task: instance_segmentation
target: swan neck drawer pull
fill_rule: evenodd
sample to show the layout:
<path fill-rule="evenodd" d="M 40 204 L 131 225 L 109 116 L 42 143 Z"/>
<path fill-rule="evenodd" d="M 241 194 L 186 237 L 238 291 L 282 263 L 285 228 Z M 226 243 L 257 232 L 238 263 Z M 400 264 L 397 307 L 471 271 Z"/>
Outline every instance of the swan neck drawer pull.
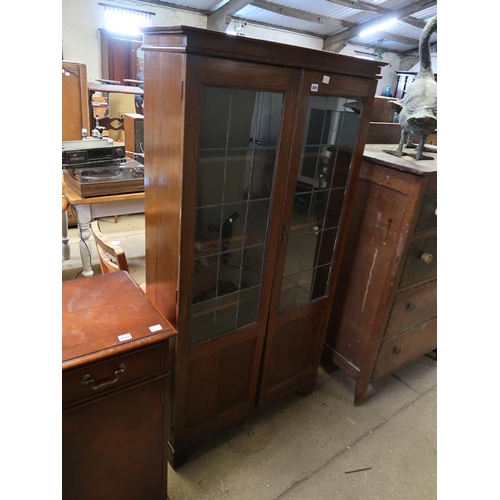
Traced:
<path fill-rule="evenodd" d="M 124 363 L 120 363 L 117 368 L 114 372 L 114 377 L 102 382 L 98 383 L 94 380 L 90 374 L 87 374 L 82 377 L 80 384 L 85 385 L 90 385 L 91 390 L 96 390 L 104 388 L 114 384 L 119 381 L 119 374 L 123 373 L 126 369 L 126 365 Z"/>

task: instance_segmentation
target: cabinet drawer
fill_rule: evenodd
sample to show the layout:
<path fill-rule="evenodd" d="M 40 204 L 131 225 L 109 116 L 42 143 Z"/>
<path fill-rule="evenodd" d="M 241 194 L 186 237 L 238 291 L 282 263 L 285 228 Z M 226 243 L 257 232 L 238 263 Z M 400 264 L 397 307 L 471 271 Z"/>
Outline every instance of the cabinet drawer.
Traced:
<path fill-rule="evenodd" d="M 164 343 L 155 346 L 142 349 L 126 355 L 117 356 L 103 361 L 88 364 L 82 367 L 63 373 L 62 378 L 62 404 L 64 405 L 93 397 L 97 397 L 112 390 L 146 378 L 150 378 L 161 374 L 166 362 L 166 351 L 167 347 Z"/>
<path fill-rule="evenodd" d="M 402 287 L 436 276 L 437 270 L 437 235 L 413 240 L 409 248 L 400 283 L 400 287 Z"/>
<path fill-rule="evenodd" d="M 382 344 L 372 378 L 373 379 L 382 377 L 429 352 L 437 347 L 437 318 L 432 319 L 409 330 L 395 337 L 385 340 Z"/>
<path fill-rule="evenodd" d="M 437 280 L 432 281 L 409 290 L 398 294 L 395 299 L 391 314 L 386 331 L 386 338 L 413 327 L 437 316 Z"/>
<path fill-rule="evenodd" d="M 423 197 L 415 229 L 415 234 L 419 233 L 437 228 L 437 217 L 436 213 L 437 205 L 437 191 L 425 193 Z"/>

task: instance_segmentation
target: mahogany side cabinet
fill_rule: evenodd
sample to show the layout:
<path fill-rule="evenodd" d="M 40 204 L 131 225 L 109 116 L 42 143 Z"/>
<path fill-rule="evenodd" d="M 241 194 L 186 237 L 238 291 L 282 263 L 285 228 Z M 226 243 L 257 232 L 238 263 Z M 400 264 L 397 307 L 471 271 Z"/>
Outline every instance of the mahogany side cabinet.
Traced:
<path fill-rule="evenodd" d="M 167 438 L 170 422 L 171 364 L 169 360 L 169 341 L 176 335 L 176 331 L 151 303 L 126 271 L 62 282 L 62 500 L 103 500 L 118 499 L 141 500 L 148 499 L 167 500 Z"/>
<path fill-rule="evenodd" d="M 425 154 L 433 159 L 415 161 L 411 156 L 404 155 L 400 158 L 385 152 L 397 149 L 395 144 L 366 144 L 356 192 L 349 233 L 346 243 L 337 290 L 338 300 L 334 303 L 325 342 L 323 361 L 326 368 L 329 361 L 356 380 L 354 402 L 357 406 L 363 402 L 372 383 L 437 348 L 437 153 Z"/>
<path fill-rule="evenodd" d="M 340 252 L 348 224 L 353 187 L 361 162 L 376 86 L 383 63 L 185 26 L 144 28 L 144 123 L 145 161 L 146 284 L 148 296 L 179 332 L 175 344 L 174 416 L 169 443 L 173 468 L 183 463 L 197 441 L 293 390 L 305 394 L 313 390 L 335 287 Z"/>

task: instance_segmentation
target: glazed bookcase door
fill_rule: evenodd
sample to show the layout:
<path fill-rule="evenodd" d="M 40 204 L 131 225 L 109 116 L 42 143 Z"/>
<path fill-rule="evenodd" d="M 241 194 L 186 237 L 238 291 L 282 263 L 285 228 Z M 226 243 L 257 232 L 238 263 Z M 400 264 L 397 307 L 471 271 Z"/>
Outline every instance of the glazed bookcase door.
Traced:
<path fill-rule="evenodd" d="M 188 62 L 186 96 L 199 102 L 199 106 L 193 105 L 187 116 L 186 130 L 191 132 L 185 139 L 189 158 L 184 163 L 185 204 L 195 209 L 183 211 L 182 224 L 180 282 L 180 294 L 188 298 L 179 312 L 179 328 L 184 334 L 179 341 L 183 361 L 177 364 L 176 393 L 176 440 L 183 442 L 205 433 L 255 406 L 258 380 L 268 315 L 283 198 L 290 153 L 295 94 L 299 73 L 288 69 L 193 56 Z"/>
<path fill-rule="evenodd" d="M 355 156 L 361 153 L 358 141 L 366 87 L 347 77 L 334 76 L 327 84 L 328 76 L 307 72 L 304 78 L 303 92 L 299 113 L 307 118 L 297 124 L 283 220 L 278 262 L 275 278 L 262 381 L 261 401 L 270 400 L 294 387 L 303 387 L 304 392 L 311 390 L 316 376 L 336 274 L 336 251 L 341 237 L 342 217 Z"/>
<path fill-rule="evenodd" d="M 273 186 L 276 170 L 277 148 L 282 116 L 284 93 L 202 85 L 198 160 L 196 180 L 196 211 L 191 310 L 189 327 L 191 347 L 217 338 L 229 332 L 255 324 L 259 316 L 259 304 L 264 275 L 264 263 L 271 212 Z"/>

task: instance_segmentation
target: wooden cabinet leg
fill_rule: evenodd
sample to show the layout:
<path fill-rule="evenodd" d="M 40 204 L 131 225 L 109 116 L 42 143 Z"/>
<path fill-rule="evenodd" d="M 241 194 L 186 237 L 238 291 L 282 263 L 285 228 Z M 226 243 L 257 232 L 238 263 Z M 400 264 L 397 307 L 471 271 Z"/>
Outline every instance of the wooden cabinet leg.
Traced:
<path fill-rule="evenodd" d="M 308 395 L 313 391 L 315 383 L 315 379 L 313 379 L 298 387 L 296 390 L 297 393 L 304 396 Z"/>
<path fill-rule="evenodd" d="M 175 450 L 169 445 L 168 457 L 168 461 L 174 471 L 175 470 L 185 464 L 193 453 L 196 444 L 192 444 Z"/>
<path fill-rule="evenodd" d="M 365 401 L 367 396 L 367 392 L 370 385 L 369 383 L 363 383 L 358 381 L 356 384 L 355 391 L 354 402 L 354 406 L 358 406 L 362 405 Z"/>

